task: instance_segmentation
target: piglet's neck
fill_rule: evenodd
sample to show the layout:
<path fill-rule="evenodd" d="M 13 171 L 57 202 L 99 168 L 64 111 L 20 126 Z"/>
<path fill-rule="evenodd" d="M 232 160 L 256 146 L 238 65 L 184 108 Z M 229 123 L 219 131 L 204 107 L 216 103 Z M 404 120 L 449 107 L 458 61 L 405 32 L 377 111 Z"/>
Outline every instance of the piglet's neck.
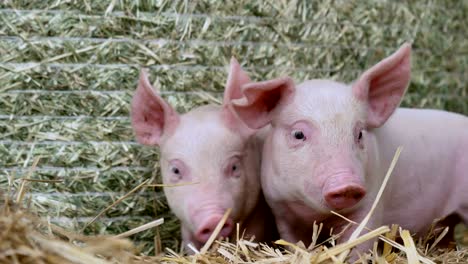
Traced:
<path fill-rule="evenodd" d="M 246 234 L 251 235 L 255 235 L 256 241 L 263 241 L 270 242 L 280 237 L 279 236 L 276 230 L 276 225 L 274 217 L 266 201 L 262 192 L 259 195 L 257 206 L 253 209 L 251 214 L 245 220 L 242 228 L 246 228 Z"/>

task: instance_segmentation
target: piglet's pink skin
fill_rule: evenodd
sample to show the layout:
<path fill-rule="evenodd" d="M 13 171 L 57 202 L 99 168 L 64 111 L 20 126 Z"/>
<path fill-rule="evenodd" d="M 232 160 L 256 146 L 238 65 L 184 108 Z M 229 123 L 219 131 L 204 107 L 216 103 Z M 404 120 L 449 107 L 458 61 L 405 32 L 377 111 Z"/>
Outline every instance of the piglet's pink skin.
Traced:
<path fill-rule="evenodd" d="M 398 108 L 410 80 L 410 62 L 411 46 L 405 43 L 398 51 L 366 71 L 351 85 L 327 80 L 310 80 L 296 86 L 288 77 L 263 82 L 247 84 L 243 89 L 244 98 L 233 100 L 234 107 L 239 115 L 251 128 L 256 129 L 271 123 L 272 129 L 264 143 L 262 171 L 262 185 L 266 199 L 273 211 L 281 237 L 292 242 L 301 240 L 307 243 L 311 241 L 313 221 L 323 222 L 326 226 L 338 232 L 348 223 L 330 214 L 331 209 L 359 223 L 368 212 L 398 146 L 405 147 L 402 153 L 381 201 L 368 226 L 372 228 L 396 223 L 420 235 L 427 231 L 434 219 L 456 213 L 468 224 L 468 118 L 462 115 L 443 111 Z M 344 233 L 342 240 L 346 240 L 355 228 L 351 228 Z M 361 246 L 360 250 L 368 250 L 371 244 Z"/>
<path fill-rule="evenodd" d="M 145 71 L 141 71 L 139 83 L 132 102 L 131 116 L 133 129 L 139 142 L 146 145 L 159 146 L 161 151 L 160 166 L 164 184 L 197 183 L 190 185 L 163 188 L 171 209 L 180 220 L 184 246 L 190 242 L 199 248 L 207 241 L 228 208 L 233 209 L 219 235 L 223 237 L 234 237 L 237 223 L 241 223 L 241 233 L 245 228 L 247 237 L 254 235 L 258 241 L 270 241 L 270 235 L 275 234 L 276 227 L 270 210 L 266 204 L 260 187 L 260 169 L 262 141 L 256 132 L 248 128 L 234 113 L 229 104 L 218 106 L 211 105 L 199 107 L 187 113 L 180 115 L 156 93 L 149 81 Z M 241 96 L 240 87 L 251 80 L 233 57 L 224 97 L 224 103 Z"/>

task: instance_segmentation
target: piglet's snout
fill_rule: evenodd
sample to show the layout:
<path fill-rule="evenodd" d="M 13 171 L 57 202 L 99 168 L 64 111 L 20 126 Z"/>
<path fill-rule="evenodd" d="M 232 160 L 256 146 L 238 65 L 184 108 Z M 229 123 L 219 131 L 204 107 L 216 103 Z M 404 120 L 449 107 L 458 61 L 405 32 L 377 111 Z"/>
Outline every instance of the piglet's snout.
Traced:
<path fill-rule="evenodd" d="M 325 200 L 329 207 L 338 210 L 344 209 L 352 207 L 362 200 L 366 194 L 366 190 L 364 186 L 357 181 L 355 176 L 351 175 L 341 175 L 333 178 L 326 182 L 323 189 L 323 195 Z"/>
<path fill-rule="evenodd" d="M 195 238 L 200 242 L 202 243 L 206 243 L 211 236 L 219 222 L 220 222 L 223 216 L 224 215 L 211 215 L 206 218 L 200 225 L 197 230 L 195 234 Z M 220 232 L 219 233 L 218 237 L 228 237 L 231 235 L 233 228 L 234 224 L 232 219 L 228 218 L 225 222 Z"/>

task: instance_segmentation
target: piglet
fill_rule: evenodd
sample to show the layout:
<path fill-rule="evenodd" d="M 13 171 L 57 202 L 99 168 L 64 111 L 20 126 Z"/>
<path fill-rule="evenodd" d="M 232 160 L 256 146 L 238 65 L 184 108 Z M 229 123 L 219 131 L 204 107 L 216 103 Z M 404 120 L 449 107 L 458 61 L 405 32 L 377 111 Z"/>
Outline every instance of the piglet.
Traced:
<path fill-rule="evenodd" d="M 327 80 L 308 80 L 296 86 L 290 78 L 286 77 L 262 82 L 246 84 L 242 89 L 245 97 L 231 101 L 234 109 L 248 126 L 255 130 L 271 123 L 272 128 L 264 143 L 261 181 L 266 200 L 272 208 L 281 237 L 292 242 L 300 240 L 306 243 L 310 242 L 314 220 L 322 223 L 340 233 L 348 222 L 331 214 L 332 210 L 359 223 L 368 212 L 398 146 L 402 145 L 404 149 L 377 209 L 367 226 L 373 229 L 382 225 L 398 224 L 418 235 L 422 235 L 427 231 L 434 219 L 457 213 L 464 222 L 468 224 L 468 117 L 459 114 L 436 110 L 398 108 L 410 80 L 410 64 L 411 46 L 405 43 L 400 49 L 363 73 L 354 83 L 348 84 Z M 341 240 L 347 240 L 356 227 L 344 230 Z M 368 250 L 371 244 L 367 243 L 360 246 L 359 250 Z"/>
<path fill-rule="evenodd" d="M 264 199 L 260 183 L 260 171 L 262 140 L 256 131 L 248 128 L 235 114 L 228 102 L 241 96 L 240 87 L 251 80 L 241 68 L 237 61 L 232 58 L 222 106 L 208 105 L 196 108 L 184 114 L 179 114 L 155 92 L 144 70 L 140 74 L 139 83 L 131 104 L 131 114 L 132 126 L 138 142 L 147 145 L 160 147 L 160 165 L 163 183 L 167 185 L 179 184 L 183 186 L 163 188 L 171 210 L 181 222 L 181 229 L 183 244 L 191 243 L 199 249 L 207 241 L 228 208 L 232 210 L 219 235 L 223 237 L 234 237 L 237 222 L 241 224 L 241 232 L 246 229 L 246 237 L 255 236 L 257 241 L 269 241 L 274 238 L 276 228 L 273 216 Z M 182 183 L 195 183 L 186 185 Z"/>

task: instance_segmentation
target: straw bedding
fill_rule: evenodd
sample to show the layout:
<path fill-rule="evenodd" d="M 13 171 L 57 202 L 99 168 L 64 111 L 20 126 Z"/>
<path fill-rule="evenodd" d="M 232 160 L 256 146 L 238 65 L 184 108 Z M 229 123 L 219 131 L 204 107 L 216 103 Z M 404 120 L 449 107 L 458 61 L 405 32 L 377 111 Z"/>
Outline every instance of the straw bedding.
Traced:
<path fill-rule="evenodd" d="M 468 259 L 468 249 L 438 248 L 437 244 L 444 235 L 444 229 L 434 229 L 427 238 L 419 240 L 417 244 L 413 241 L 408 231 L 400 229 L 396 226 L 379 228 L 359 237 L 354 241 L 341 244 L 336 244 L 333 237 L 329 240 L 329 244 L 312 244 L 307 247 L 300 243 L 293 245 L 281 240 L 275 242 L 274 246 L 262 244 L 240 239 L 235 243 L 224 241 L 216 241 L 207 248 L 202 248 L 197 254 L 188 256 L 168 248 L 165 253 L 149 256 L 140 253 L 139 249 L 128 240 L 114 236 L 87 236 L 74 232 L 67 231 L 43 219 L 29 213 L 27 209 L 14 203 L 9 196 L 2 196 L 2 205 L 0 209 L 0 263 L 48 263 L 53 264 L 102 263 L 244 263 L 343 263 L 338 260 L 342 252 L 358 244 L 378 236 L 387 243 L 382 252 L 378 254 L 375 246 L 373 252 L 361 255 L 361 261 L 377 263 L 466 263 Z M 403 243 L 395 241 L 396 233 L 403 237 Z M 318 237 L 320 229 L 318 225 L 312 237 Z"/>
<path fill-rule="evenodd" d="M 157 163 L 158 149 L 140 146 L 134 142 L 129 119 L 129 104 L 141 66 L 149 67 L 151 81 L 159 84 L 164 97 L 182 113 L 202 104 L 219 103 L 226 79 L 226 66 L 231 56 L 236 56 L 255 81 L 288 74 L 298 81 L 311 78 L 328 78 L 350 82 L 363 70 L 394 50 L 404 41 L 412 41 L 414 50 L 412 81 L 403 106 L 438 108 L 468 114 L 468 42 L 466 35 L 468 4 L 464 1 L 404 1 L 396 3 L 385 1 L 196 1 L 168 0 L 126 1 L 122 0 L 100 1 L 16 1 L 0 2 L 0 190 L 15 193 L 20 189 L 22 177 L 44 182 L 29 181 L 22 200 L 30 214 L 49 217 L 49 222 L 79 232 L 101 211 L 143 182 L 161 182 Z M 153 254 L 166 248 L 179 249 L 179 224 L 169 211 L 160 187 L 144 186 L 107 210 L 83 230 L 88 235 L 119 234 L 158 218 L 164 218 L 164 225 L 131 236 L 143 254 Z M 463 231 L 457 231 L 458 241 L 463 241 Z M 34 172 L 28 172 L 37 161 Z"/>

